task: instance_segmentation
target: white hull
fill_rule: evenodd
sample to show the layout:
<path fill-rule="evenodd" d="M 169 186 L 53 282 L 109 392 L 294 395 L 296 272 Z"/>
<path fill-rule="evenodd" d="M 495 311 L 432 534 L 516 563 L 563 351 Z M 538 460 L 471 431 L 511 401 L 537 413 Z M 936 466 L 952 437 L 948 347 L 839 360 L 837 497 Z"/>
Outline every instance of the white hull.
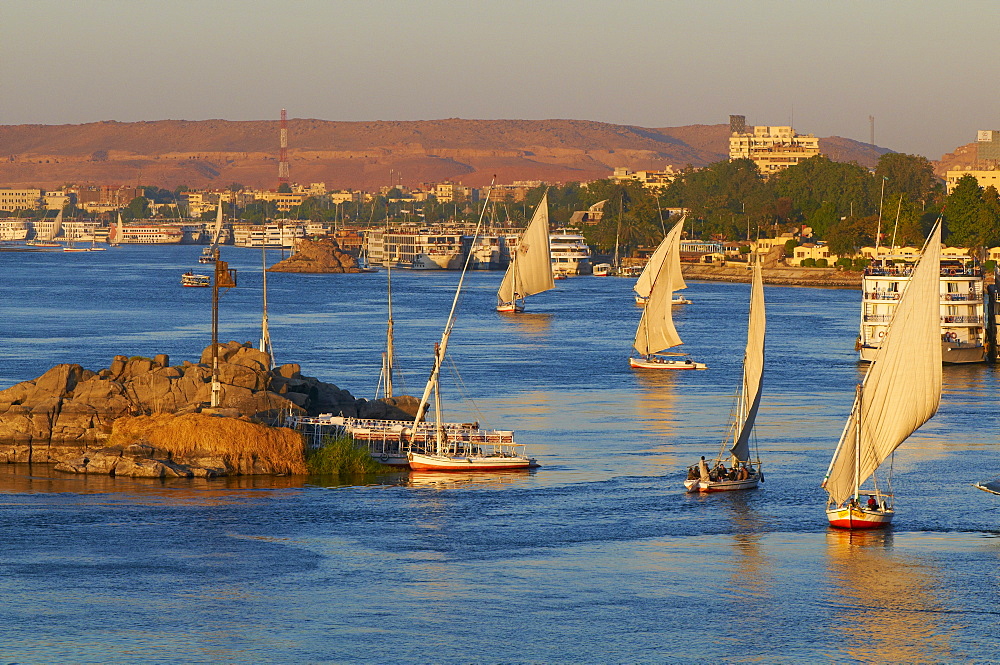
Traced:
<path fill-rule="evenodd" d="M 890 524 L 894 516 L 894 511 L 890 509 L 874 509 L 844 506 L 844 507 L 827 509 L 826 514 L 831 527 L 853 530 L 883 528 Z"/>
<path fill-rule="evenodd" d="M 441 471 L 445 472 L 477 470 L 478 471 L 524 469 L 535 467 L 537 463 L 533 459 L 517 455 L 504 456 L 452 455 L 436 455 L 415 453 L 411 452 L 408 456 L 410 468 L 419 471 Z"/>
<path fill-rule="evenodd" d="M 641 369 L 672 370 L 704 370 L 708 368 L 706 364 L 689 360 L 669 359 L 655 356 L 650 358 L 638 358 L 630 357 L 629 360 L 630 367 Z"/>
<path fill-rule="evenodd" d="M 671 304 L 674 305 L 692 304 L 692 301 L 683 297 L 677 296 L 672 298 Z M 639 295 L 635 295 L 635 301 L 636 305 L 644 307 L 649 299 Z"/>
<path fill-rule="evenodd" d="M 942 352 L 942 362 L 947 365 L 986 362 L 984 280 L 978 268 L 956 270 L 942 266 L 940 281 L 940 308 Z M 910 277 L 905 269 L 875 267 L 867 269 L 862 284 L 863 296 L 858 348 L 860 361 L 871 363 L 888 330 L 889 322 Z"/>
<path fill-rule="evenodd" d="M 942 341 L 942 362 L 948 364 L 957 364 L 980 363 L 986 361 L 986 350 L 984 346 L 965 346 Z M 862 362 L 873 362 L 879 347 L 864 345 L 859 350 L 859 357 Z"/>

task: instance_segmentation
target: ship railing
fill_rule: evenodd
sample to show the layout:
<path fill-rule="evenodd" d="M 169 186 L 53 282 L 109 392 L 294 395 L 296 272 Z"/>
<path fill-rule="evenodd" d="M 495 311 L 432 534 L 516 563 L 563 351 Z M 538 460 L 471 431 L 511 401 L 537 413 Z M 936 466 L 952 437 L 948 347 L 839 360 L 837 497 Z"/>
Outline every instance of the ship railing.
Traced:
<path fill-rule="evenodd" d="M 948 324 L 952 323 L 959 324 L 982 324 L 985 317 L 977 316 L 942 316 L 941 319 L 942 323 Z"/>
<path fill-rule="evenodd" d="M 971 291 L 967 293 L 948 293 L 942 294 L 942 300 L 949 301 L 980 301 L 984 298 L 981 293 L 975 291 Z"/>
<path fill-rule="evenodd" d="M 865 292 L 864 298 L 868 300 L 898 300 L 901 294 L 898 292 L 883 292 L 878 291 L 874 292 Z"/>
<path fill-rule="evenodd" d="M 864 321 L 867 323 L 887 323 L 891 321 L 893 314 L 866 314 L 864 317 Z"/>

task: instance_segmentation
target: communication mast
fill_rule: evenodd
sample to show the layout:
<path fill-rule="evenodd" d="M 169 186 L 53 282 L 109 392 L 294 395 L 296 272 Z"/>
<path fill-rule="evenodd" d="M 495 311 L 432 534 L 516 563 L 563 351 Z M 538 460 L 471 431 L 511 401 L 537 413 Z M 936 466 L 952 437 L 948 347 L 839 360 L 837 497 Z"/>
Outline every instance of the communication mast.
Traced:
<path fill-rule="evenodd" d="M 283 185 L 289 185 L 289 170 L 287 150 L 287 114 L 285 109 L 281 109 L 280 134 L 279 164 L 278 169 L 278 182 L 279 188 Z"/>

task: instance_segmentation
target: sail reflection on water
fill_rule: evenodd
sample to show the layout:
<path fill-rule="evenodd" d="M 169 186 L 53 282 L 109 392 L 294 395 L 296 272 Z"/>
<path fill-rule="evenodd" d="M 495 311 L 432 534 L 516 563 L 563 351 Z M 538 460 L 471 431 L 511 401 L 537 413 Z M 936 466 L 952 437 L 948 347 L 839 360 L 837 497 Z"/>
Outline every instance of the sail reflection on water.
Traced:
<path fill-rule="evenodd" d="M 648 461 L 663 465 L 677 465 L 680 459 L 674 442 L 677 434 L 676 382 L 682 378 L 671 372 L 644 372 L 635 374 L 638 388 L 635 394 L 637 415 L 636 422 L 649 437 L 650 445 L 648 452 L 653 453 Z"/>
<path fill-rule="evenodd" d="M 832 588 L 831 604 L 837 620 L 832 629 L 840 635 L 840 651 L 856 662 L 898 662 L 915 663 L 953 661 L 960 657 L 953 651 L 947 634 L 951 627 L 943 625 L 944 606 L 934 594 L 934 580 L 941 575 L 929 567 L 926 560 L 910 557 L 893 548 L 893 533 L 889 531 L 840 531 L 831 529 L 827 534 L 828 574 Z"/>
<path fill-rule="evenodd" d="M 552 321 L 552 315 L 548 313 L 529 312 L 525 312 L 516 317 L 502 317 L 502 321 L 508 325 L 512 330 L 532 338 L 541 338 L 547 336 L 550 332 Z"/>

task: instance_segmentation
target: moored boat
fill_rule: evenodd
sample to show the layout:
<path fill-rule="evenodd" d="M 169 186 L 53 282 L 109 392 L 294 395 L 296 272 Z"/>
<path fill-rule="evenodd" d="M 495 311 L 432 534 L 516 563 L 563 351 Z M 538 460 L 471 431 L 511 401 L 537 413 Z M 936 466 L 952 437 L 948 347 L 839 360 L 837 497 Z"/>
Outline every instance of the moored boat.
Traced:
<path fill-rule="evenodd" d="M 941 260 L 939 275 L 939 329 L 943 363 L 959 364 L 985 362 L 987 358 L 986 336 L 985 279 L 980 265 L 953 260 Z M 911 277 L 913 266 L 913 255 L 889 255 L 872 262 L 865 270 L 862 283 L 862 310 L 857 350 L 862 361 L 871 362 L 886 335 L 888 326 L 901 295 Z"/>
<path fill-rule="evenodd" d="M 449 314 L 440 342 L 435 345 L 434 363 L 414 418 L 414 431 L 423 422 L 432 392 L 435 404 L 435 420 L 433 448 L 425 451 L 410 449 L 408 458 L 411 468 L 426 471 L 506 470 L 531 468 L 538 465 L 533 458 L 526 457 L 524 444 L 514 443 L 513 432 L 495 432 L 493 437 L 465 431 L 448 433 L 442 419 L 440 372 L 454 323 L 458 301 L 471 258 L 471 253 L 466 258 Z M 489 198 L 488 194 L 473 239 L 473 244 L 480 231 Z"/>
<path fill-rule="evenodd" d="M 939 313 L 940 242 L 941 232 L 939 219 L 925 245 L 921 257 L 912 271 L 889 321 L 884 339 L 856 391 L 854 403 L 822 484 L 829 496 L 826 513 L 830 526 L 847 529 L 871 529 L 883 527 L 891 523 L 895 514 L 891 482 L 891 464 L 886 486 L 880 485 L 877 470 L 910 435 L 936 413 L 940 401 L 942 381 L 942 354 Z M 863 487 L 871 479 L 870 488 Z"/>

